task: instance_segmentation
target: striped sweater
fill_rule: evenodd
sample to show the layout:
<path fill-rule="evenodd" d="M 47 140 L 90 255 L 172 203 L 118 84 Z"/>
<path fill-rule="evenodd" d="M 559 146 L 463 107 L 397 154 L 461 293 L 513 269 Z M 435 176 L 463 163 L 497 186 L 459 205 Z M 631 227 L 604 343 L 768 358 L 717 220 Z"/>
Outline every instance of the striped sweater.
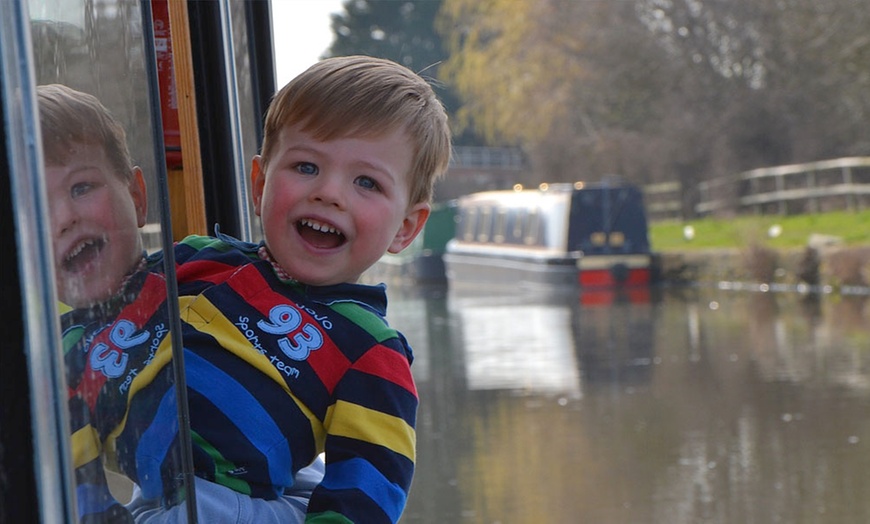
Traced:
<path fill-rule="evenodd" d="M 279 280 L 269 262 L 257 258 L 255 245 L 224 238 L 190 237 L 175 246 L 185 366 L 196 475 L 254 497 L 274 499 L 292 484 L 294 474 L 325 450 L 327 462 L 324 480 L 311 496 L 307 522 L 396 522 L 404 508 L 414 468 L 417 396 L 410 370 L 411 351 L 403 336 L 385 324 L 386 298 L 383 287 L 345 284 L 318 288 Z M 153 336 L 143 347 L 125 349 L 130 364 L 124 374 L 80 388 L 79 398 L 92 398 L 94 389 L 100 392 L 89 412 L 100 441 L 115 451 L 113 464 L 139 484 L 146 498 L 169 497 L 177 488 L 177 419 L 171 373 L 168 335 L 156 344 Z M 145 329 L 150 321 L 121 314 L 100 332 L 110 332 L 116 325 Z M 114 413 L 108 417 L 103 406 L 111 406 Z M 130 308 L 143 318 L 140 307 Z M 124 402 L 109 400 L 116 395 Z"/>

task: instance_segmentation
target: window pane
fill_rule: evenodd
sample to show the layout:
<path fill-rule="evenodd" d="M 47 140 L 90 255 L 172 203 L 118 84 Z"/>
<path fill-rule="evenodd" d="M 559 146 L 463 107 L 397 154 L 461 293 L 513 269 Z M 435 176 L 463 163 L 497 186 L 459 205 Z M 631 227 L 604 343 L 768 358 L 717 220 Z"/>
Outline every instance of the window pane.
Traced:
<path fill-rule="evenodd" d="M 4 5 L 0 23 L 0 173 L 3 216 L 0 220 L 0 236 L 7 252 L 3 260 L 2 294 L 4 299 L 4 318 L 0 334 L 3 344 L 0 382 L 4 388 L 0 436 L 0 522 L 67 521 L 72 514 L 71 476 L 61 474 L 69 456 L 66 436 L 68 432 L 60 343 L 51 267 L 50 244 L 47 234 L 47 211 L 39 175 L 42 163 L 37 146 L 37 113 L 30 65 L 29 18 L 25 4 L 11 2 Z"/>
<path fill-rule="evenodd" d="M 156 160 L 145 58 L 150 47 L 143 36 L 142 10 L 138 1 L 30 0 L 31 23 L 51 231 L 69 399 L 72 449 L 79 515 L 95 515 L 107 520 L 128 510 L 122 506 L 132 499 L 177 502 L 183 494 L 181 460 L 178 443 L 178 412 L 173 381 L 170 335 L 171 318 L 167 313 L 167 290 L 160 263 L 146 258 L 161 249 L 161 232 L 170 223 L 162 215 L 158 171 L 166 168 Z"/>
<path fill-rule="evenodd" d="M 271 90 L 275 90 L 267 78 L 257 78 L 253 62 L 255 58 L 255 43 L 248 30 L 250 26 L 246 22 L 254 5 L 249 2 L 228 2 L 227 7 L 230 11 L 230 19 L 236 82 L 235 86 L 239 104 L 239 125 L 243 170 L 240 183 L 246 187 L 245 194 L 249 196 L 241 207 L 240 213 L 247 215 L 247 220 L 251 225 L 252 240 L 263 240 L 260 219 L 254 213 L 250 204 L 251 184 L 247 169 L 250 169 L 250 161 L 259 151 L 263 122 L 261 113 L 265 109 L 258 107 L 261 102 L 257 88 L 257 82 L 269 82 Z"/>

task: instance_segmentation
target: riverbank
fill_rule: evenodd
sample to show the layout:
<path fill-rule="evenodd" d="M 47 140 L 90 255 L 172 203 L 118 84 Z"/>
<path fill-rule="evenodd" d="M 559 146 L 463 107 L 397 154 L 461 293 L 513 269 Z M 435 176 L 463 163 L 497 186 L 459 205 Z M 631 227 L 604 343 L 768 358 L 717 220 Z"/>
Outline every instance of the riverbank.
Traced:
<path fill-rule="evenodd" d="M 667 284 L 737 282 L 823 289 L 828 292 L 870 292 L 870 246 L 855 246 L 823 245 L 800 248 L 774 249 L 760 244 L 756 244 L 741 248 L 727 248 L 685 251 L 669 250 L 655 253 L 655 266 L 659 281 Z"/>

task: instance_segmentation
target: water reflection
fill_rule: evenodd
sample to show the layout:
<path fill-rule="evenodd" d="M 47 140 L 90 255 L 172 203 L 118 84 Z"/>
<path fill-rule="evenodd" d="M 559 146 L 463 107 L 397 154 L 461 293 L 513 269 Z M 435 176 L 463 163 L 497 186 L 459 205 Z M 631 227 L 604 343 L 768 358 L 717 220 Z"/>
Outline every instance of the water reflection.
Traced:
<path fill-rule="evenodd" d="M 696 289 L 592 300 L 554 302 L 528 297 L 457 296 L 441 289 L 410 293 L 392 289 L 390 322 L 409 337 L 417 353 L 415 369 L 421 401 L 418 425 L 418 469 L 404 522 L 599 523 L 868 522 L 870 505 L 862 490 L 870 478 L 870 427 L 864 415 L 870 403 L 866 298 L 837 299 Z"/>
<path fill-rule="evenodd" d="M 574 340 L 570 333 L 574 309 L 558 304 L 536 303 L 532 300 L 507 298 L 496 299 L 476 297 L 451 297 L 450 310 L 456 317 L 455 325 L 459 333 L 459 342 L 464 350 L 463 359 L 466 383 L 469 390 L 504 390 L 545 395 L 562 395 L 572 398 L 580 397 L 580 386 Z"/>

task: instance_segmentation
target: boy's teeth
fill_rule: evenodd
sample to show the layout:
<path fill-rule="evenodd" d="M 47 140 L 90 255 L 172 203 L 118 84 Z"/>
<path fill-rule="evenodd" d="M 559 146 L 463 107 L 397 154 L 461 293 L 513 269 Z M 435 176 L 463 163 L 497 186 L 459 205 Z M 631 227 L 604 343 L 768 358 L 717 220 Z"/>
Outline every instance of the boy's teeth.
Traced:
<path fill-rule="evenodd" d="M 66 255 L 64 259 L 66 263 L 73 261 L 87 249 L 93 249 L 96 251 L 100 251 L 107 242 L 107 237 L 105 236 L 95 238 L 91 238 L 83 240 L 72 248 Z"/>
<path fill-rule="evenodd" d="M 77 245 L 71 252 L 70 251 L 65 259 L 70 260 L 82 252 L 85 248 L 90 246 L 94 244 L 94 240 L 87 240 Z"/>
<path fill-rule="evenodd" d="M 304 219 L 302 222 L 303 225 L 309 227 L 320 232 L 336 234 L 339 232 L 335 228 L 309 219 Z"/>

